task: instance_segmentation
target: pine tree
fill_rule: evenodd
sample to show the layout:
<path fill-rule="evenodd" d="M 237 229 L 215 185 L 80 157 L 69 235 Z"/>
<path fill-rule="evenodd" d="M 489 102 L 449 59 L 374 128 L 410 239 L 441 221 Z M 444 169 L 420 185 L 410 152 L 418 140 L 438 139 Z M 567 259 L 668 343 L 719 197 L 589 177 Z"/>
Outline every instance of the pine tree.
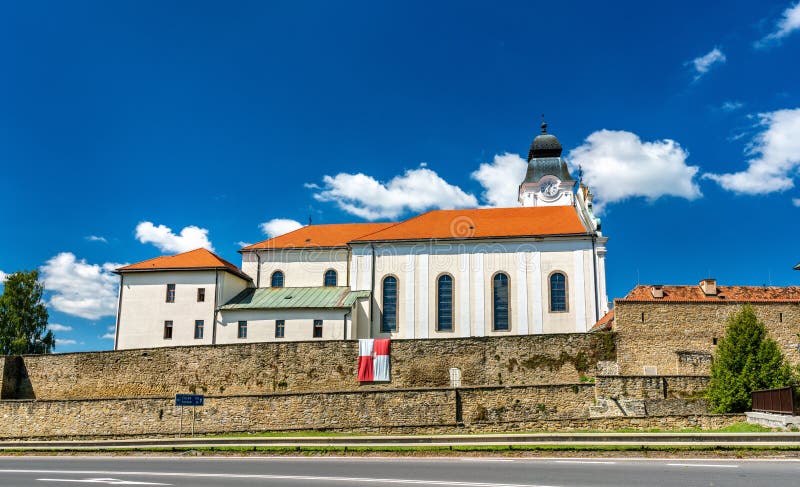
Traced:
<path fill-rule="evenodd" d="M 51 353 L 55 346 L 55 338 L 51 330 L 47 330 L 48 313 L 42 298 L 44 286 L 38 279 L 38 272 L 34 270 L 29 272 L 18 272 L 8 275 L 0 301 L 0 353 L 7 355 L 14 354 Z"/>
<path fill-rule="evenodd" d="M 753 309 L 746 304 L 739 312 L 731 315 L 728 320 L 725 335 L 720 342 L 711 368 L 711 378 L 708 397 L 715 412 L 722 413 L 744 412 L 751 409 L 751 391 L 784 387 L 793 384 L 794 375 L 776 342 L 768 336 L 765 325 L 758 320 Z"/>

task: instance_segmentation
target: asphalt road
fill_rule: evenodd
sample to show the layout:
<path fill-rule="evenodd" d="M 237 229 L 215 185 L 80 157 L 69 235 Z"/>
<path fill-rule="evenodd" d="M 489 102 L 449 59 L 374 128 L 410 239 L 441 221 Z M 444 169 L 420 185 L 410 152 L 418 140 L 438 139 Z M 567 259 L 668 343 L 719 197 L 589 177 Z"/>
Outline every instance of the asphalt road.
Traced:
<path fill-rule="evenodd" d="M 434 459 L 412 458 L 363 458 L 321 457 L 299 458 L 275 457 L 249 458 L 169 457 L 50 457 L 23 456 L 0 458 L 0 486 L 38 486 L 42 487 L 114 485 L 169 486 L 257 486 L 295 487 L 312 486 L 326 487 L 353 486 L 396 487 L 404 485 L 474 487 L 618 486 L 797 486 L 800 482 L 800 461 L 687 459 L 556 459 L 442 458 Z"/>

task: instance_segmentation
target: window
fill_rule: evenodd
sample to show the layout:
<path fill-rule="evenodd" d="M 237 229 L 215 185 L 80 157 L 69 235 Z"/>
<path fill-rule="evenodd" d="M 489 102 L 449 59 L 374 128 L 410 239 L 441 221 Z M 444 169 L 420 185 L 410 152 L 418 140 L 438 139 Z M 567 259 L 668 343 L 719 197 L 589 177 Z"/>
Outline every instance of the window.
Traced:
<path fill-rule="evenodd" d="M 201 339 L 203 338 L 204 326 L 204 321 L 202 320 L 196 320 L 195 322 L 194 337 L 196 339 Z"/>
<path fill-rule="evenodd" d="M 241 339 L 246 339 L 247 337 L 247 321 L 238 321 L 238 330 L 237 337 Z"/>
<path fill-rule="evenodd" d="M 498 273 L 493 278 L 492 286 L 493 312 L 493 331 L 509 331 L 509 279 L 507 275 L 503 273 Z"/>
<path fill-rule="evenodd" d="M 204 302 L 205 300 L 205 288 L 198 288 L 197 291 L 197 302 Z"/>
<path fill-rule="evenodd" d="M 276 320 L 275 325 L 275 338 L 284 338 L 285 330 L 285 321 L 283 320 Z"/>
<path fill-rule="evenodd" d="M 324 286 L 329 287 L 333 287 L 337 286 L 337 274 L 335 270 L 331 269 L 325 272 L 324 277 Z"/>
<path fill-rule="evenodd" d="M 313 338 L 322 338 L 323 334 L 323 321 L 321 320 L 314 320 L 313 329 Z"/>
<path fill-rule="evenodd" d="M 398 299 L 397 288 L 397 279 L 393 276 L 388 276 L 384 278 L 382 288 L 382 308 L 383 312 L 381 320 L 381 332 L 385 333 L 397 331 L 397 303 Z"/>
<path fill-rule="evenodd" d="M 176 285 L 174 284 L 167 284 L 166 295 L 166 302 L 169 303 L 174 303 L 175 301 L 175 293 Z"/>
<path fill-rule="evenodd" d="M 550 312 L 567 312 L 567 306 L 566 283 L 566 277 L 563 273 L 557 272 L 550 275 Z"/>
<path fill-rule="evenodd" d="M 172 339 L 173 333 L 173 321 L 165 321 L 164 324 L 164 330 L 163 335 L 164 339 Z"/>
<path fill-rule="evenodd" d="M 271 276 L 271 287 L 283 287 L 284 285 L 284 273 L 281 271 L 275 271 Z"/>
<path fill-rule="evenodd" d="M 452 276 L 446 274 L 440 276 L 437 281 L 437 331 L 453 331 L 453 280 Z"/>

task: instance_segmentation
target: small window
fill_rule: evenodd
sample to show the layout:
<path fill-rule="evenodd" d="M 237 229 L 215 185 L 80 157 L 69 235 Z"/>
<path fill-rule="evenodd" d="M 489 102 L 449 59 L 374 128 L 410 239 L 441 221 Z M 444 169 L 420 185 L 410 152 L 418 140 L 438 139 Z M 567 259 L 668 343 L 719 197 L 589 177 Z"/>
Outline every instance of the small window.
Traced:
<path fill-rule="evenodd" d="M 198 288 L 197 291 L 197 302 L 204 302 L 205 300 L 205 288 Z"/>
<path fill-rule="evenodd" d="M 275 325 L 275 338 L 284 338 L 285 334 L 285 321 L 283 320 L 276 320 Z"/>
<path fill-rule="evenodd" d="M 388 276 L 384 278 L 382 288 L 382 304 L 381 329 L 381 333 L 388 333 L 397 331 L 397 302 L 398 298 L 397 285 L 397 279 L 393 276 Z"/>
<path fill-rule="evenodd" d="M 195 322 L 194 337 L 196 339 L 202 339 L 204 334 L 204 321 L 202 320 L 196 320 Z"/>
<path fill-rule="evenodd" d="M 331 269 L 325 272 L 324 277 L 324 286 L 329 287 L 333 287 L 337 286 L 337 274 L 335 270 Z"/>
<path fill-rule="evenodd" d="M 718 343 L 718 339 L 717 337 L 713 337 L 712 341 L 713 345 L 717 345 Z"/>
<path fill-rule="evenodd" d="M 238 335 L 237 333 L 238 338 L 242 339 L 246 339 L 247 337 L 247 321 L 238 321 Z"/>
<path fill-rule="evenodd" d="M 167 284 L 166 293 L 166 302 L 169 303 L 174 303 L 175 301 L 175 293 L 176 285 L 174 284 Z"/>
<path fill-rule="evenodd" d="M 173 321 L 169 320 L 171 321 L 165 321 L 164 324 L 164 330 L 163 335 L 164 339 L 172 339 L 173 335 Z"/>
<path fill-rule="evenodd" d="M 509 277 L 504 273 L 497 273 L 493 279 L 493 331 L 509 331 Z"/>
<path fill-rule="evenodd" d="M 783 314 L 781 311 L 779 314 L 779 322 L 783 323 Z"/>
<path fill-rule="evenodd" d="M 557 272 L 550 275 L 550 312 L 567 312 L 566 276 L 563 273 Z"/>
<path fill-rule="evenodd" d="M 284 287 L 284 273 L 281 271 L 275 271 L 271 276 L 271 287 Z"/>
<path fill-rule="evenodd" d="M 453 278 L 446 274 L 439 277 L 437 283 L 437 331 L 453 331 Z"/>
<path fill-rule="evenodd" d="M 645 321 L 645 314 L 646 313 L 642 312 L 640 318 L 642 323 L 646 322 Z"/>
<path fill-rule="evenodd" d="M 313 338 L 322 338 L 323 334 L 323 321 L 321 320 L 314 320 L 313 329 Z"/>

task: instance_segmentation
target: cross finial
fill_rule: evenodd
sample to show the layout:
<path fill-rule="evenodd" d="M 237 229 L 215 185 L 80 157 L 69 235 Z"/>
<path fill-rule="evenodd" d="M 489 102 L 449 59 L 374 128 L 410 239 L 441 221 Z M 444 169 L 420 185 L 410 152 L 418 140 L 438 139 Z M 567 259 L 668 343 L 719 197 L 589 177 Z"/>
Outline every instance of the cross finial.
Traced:
<path fill-rule="evenodd" d="M 543 112 L 541 115 L 542 119 L 541 128 L 541 132 L 542 134 L 546 134 L 547 126 L 547 124 L 545 120 L 545 116 Z"/>

